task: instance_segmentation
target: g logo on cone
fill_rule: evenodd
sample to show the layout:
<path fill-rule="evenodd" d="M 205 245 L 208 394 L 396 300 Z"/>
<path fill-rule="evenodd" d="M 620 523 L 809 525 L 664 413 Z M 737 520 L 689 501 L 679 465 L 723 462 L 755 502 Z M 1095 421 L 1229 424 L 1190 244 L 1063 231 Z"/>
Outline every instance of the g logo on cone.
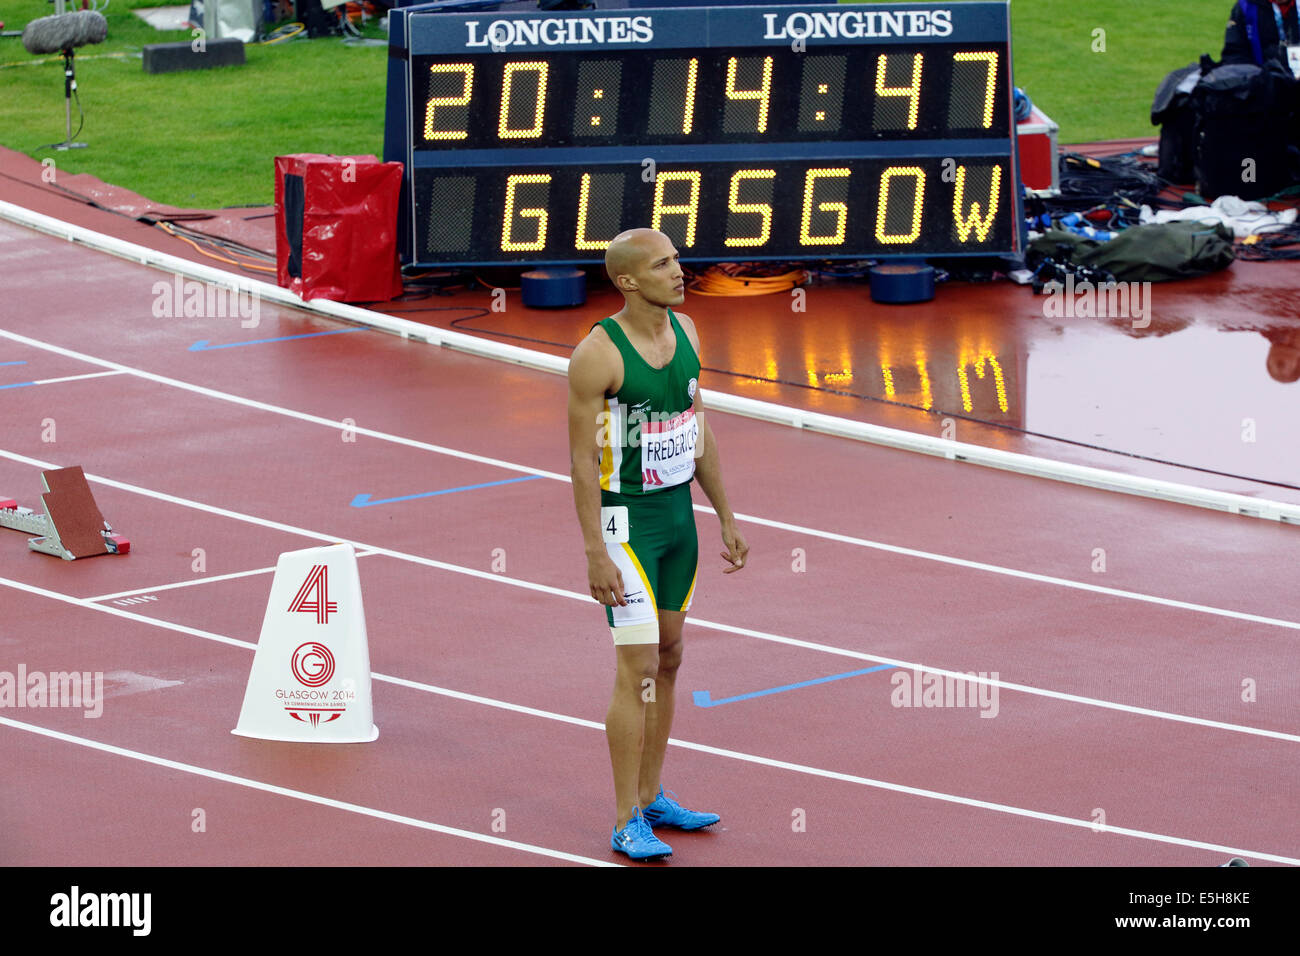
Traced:
<path fill-rule="evenodd" d="M 294 676 L 303 685 L 309 687 L 319 687 L 331 681 L 335 668 L 335 661 L 332 653 L 326 646 L 317 642 L 307 642 L 296 648 L 292 656 L 291 665 Z"/>

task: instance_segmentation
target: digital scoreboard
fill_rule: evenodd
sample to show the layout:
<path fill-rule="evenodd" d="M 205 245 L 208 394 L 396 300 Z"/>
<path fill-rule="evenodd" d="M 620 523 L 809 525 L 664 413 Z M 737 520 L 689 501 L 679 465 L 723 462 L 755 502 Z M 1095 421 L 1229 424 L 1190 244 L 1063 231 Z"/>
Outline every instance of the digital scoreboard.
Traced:
<path fill-rule="evenodd" d="M 405 163 L 401 240 L 403 260 L 415 265 L 578 264 L 602 261 L 608 240 L 624 229 L 647 225 L 667 233 L 685 261 L 804 260 L 1008 254 L 1019 251 L 1019 180 L 1012 113 L 1009 15 L 1007 2 L 693 7 L 467 14 L 392 9 L 384 158 Z"/>

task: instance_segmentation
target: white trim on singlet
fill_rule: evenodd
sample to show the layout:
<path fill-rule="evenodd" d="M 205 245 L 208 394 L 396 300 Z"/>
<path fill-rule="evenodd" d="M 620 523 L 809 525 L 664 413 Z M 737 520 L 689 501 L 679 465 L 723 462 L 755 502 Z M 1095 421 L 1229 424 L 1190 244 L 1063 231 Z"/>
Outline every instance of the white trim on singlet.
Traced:
<path fill-rule="evenodd" d="M 609 443 L 611 468 L 607 483 L 607 490 L 614 493 L 621 493 L 621 469 L 623 462 L 623 439 L 625 432 L 623 417 L 625 406 L 613 399 L 606 398 L 607 426 L 606 439 Z"/>

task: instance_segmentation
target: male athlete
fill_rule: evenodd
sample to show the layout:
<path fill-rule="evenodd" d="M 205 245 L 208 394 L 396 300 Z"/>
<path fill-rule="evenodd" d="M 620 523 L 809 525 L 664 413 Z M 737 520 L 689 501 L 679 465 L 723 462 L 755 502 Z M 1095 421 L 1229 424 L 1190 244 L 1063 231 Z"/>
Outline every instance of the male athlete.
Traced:
<path fill-rule="evenodd" d="M 718 514 L 729 574 L 744 567 L 749 548 L 737 529 L 722 485 L 716 441 L 704 415 L 698 385 L 700 366 L 698 337 L 693 321 L 669 308 L 684 301 L 684 280 L 676 249 L 666 235 L 652 229 L 635 229 L 620 234 L 609 244 L 605 261 L 609 277 L 626 299 L 621 311 L 595 325 L 573 353 L 569 368 L 569 427 L 573 492 L 587 555 L 590 594 L 605 606 L 617 656 L 616 681 L 605 721 L 617 802 L 611 847 L 635 860 L 671 856 L 671 848 L 653 834 L 654 825 L 693 830 L 719 822 L 719 815 L 686 810 L 663 793 L 660 776 L 672 722 L 675 678 L 681 661 L 683 624 L 694 592 L 698 551 L 689 481 L 695 478 Z"/>

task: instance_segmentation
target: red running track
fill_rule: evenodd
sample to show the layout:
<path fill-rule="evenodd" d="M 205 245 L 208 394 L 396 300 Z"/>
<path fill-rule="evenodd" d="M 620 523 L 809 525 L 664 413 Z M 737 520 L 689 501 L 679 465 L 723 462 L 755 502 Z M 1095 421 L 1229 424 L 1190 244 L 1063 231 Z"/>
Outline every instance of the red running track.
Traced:
<path fill-rule="evenodd" d="M 601 611 L 589 598 L 567 476 L 564 380 L 265 305 L 256 330 L 229 319 L 153 318 L 155 271 L 0 224 L 0 231 L 44 252 L 9 277 L 0 341 L 0 392 L 0 492 L 32 503 L 42 467 L 82 464 L 106 516 L 133 541 L 131 555 L 67 563 L 28 552 L 19 532 L 0 533 L 0 671 L 103 671 L 107 690 L 100 718 L 69 709 L 0 709 L 0 828 L 0 863 L 15 864 L 519 865 L 624 861 L 607 848 L 613 800 L 602 726 L 614 661 Z M 700 510 L 701 565 L 665 778 L 688 804 L 718 809 L 724 822 L 708 832 L 672 836 L 672 867 L 700 865 L 1213 865 L 1234 854 L 1254 863 L 1298 863 L 1295 808 L 1298 678 L 1291 667 L 1300 621 L 1293 585 L 1294 528 L 1045 481 L 714 414 L 729 492 L 753 551 L 749 568 L 723 577 L 715 518 Z M 277 554 L 342 539 L 359 547 L 380 740 L 337 748 L 232 737 Z M 984 707 L 895 707 L 895 679 L 916 669 L 988 674 L 997 693 Z M 356 508 L 358 494 L 380 501 L 524 477 L 528 480 Z M 806 684 L 884 663 L 899 668 Z M 77 296 L 48 296 L 75 275 Z M 197 340 L 236 347 L 189 350 Z"/>

